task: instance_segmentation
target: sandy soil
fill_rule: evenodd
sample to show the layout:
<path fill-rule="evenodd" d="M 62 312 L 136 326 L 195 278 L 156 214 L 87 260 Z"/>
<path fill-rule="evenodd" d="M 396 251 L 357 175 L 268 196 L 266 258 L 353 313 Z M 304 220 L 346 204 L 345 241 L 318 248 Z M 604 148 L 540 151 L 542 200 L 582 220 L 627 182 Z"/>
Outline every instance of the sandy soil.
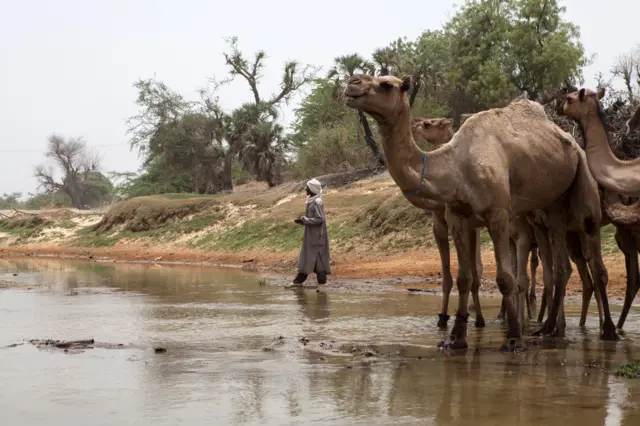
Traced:
<path fill-rule="evenodd" d="M 297 263 L 297 253 L 251 252 L 204 252 L 196 250 L 142 246 L 130 244 L 125 247 L 93 248 L 80 248 L 76 247 L 32 244 L 25 246 L 0 248 L 0 257 L 30 256 L 37 257 L 55 257 L 117 262 L 138 262 L 191 264 L 219 266 L 236 266 L 248 271 L 276 274 L 279 278 L 295 274 Z M 410 251 L 400 255 L 369 257 L 362 256 L 338 255 L 333 258 L 333 274 L 330 280 L 345 283 L 349 281 L 362 283 L 366 289 L 367 285 L 392 284 L 396 287 L 406 287 L 423 288 L 437 292 L 440 284 L 441 268 L 438 254 L 436 250 L 424 252 Z M 604 257 L 605 263 L 608 269 L 609 281 L 607 292 L 612 301 L 618 301 L 624 297 L 626 285 L 626 274 L 623 256 L 617 254 Z M 483 254 L 484 275 L 482 293 L 497 294 L 495 282 L 495 263 L 492 252 L 486 250 Z M 581 284 L 575 265 L 567 291 L 568 296 L 574 296 L 581 293 Z M 541 292 L 542 282 L 542 268 L 538 267 L 537 287 Z M 454 276 L 457 271 L 457 260 L 452 253 L 452 268 Z"/>

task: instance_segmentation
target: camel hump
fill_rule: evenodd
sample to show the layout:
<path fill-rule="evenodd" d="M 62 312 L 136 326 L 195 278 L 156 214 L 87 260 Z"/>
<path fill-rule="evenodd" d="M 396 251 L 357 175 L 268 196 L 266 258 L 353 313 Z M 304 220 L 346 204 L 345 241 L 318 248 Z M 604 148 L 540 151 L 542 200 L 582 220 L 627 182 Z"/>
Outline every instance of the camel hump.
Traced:
<path fill-rule="evenodd" d="M 473 126 L 481 124 L 489 124 L 495 120 L 507 122 L 513 122 L 515 118 L 518 122 L 544 119 L 552 123 L 549 119 L 542 105 L 536 102 L 524 99 L 519 99 L 504 107 L 494 108 L 476 113 L 466 117 L 463 126 Z"/>

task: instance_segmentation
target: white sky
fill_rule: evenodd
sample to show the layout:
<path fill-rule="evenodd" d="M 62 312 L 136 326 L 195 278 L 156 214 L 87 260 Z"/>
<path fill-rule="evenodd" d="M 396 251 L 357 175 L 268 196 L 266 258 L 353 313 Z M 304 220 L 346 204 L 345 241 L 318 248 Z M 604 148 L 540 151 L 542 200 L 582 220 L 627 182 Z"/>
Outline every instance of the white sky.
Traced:
<path fill-rule="evenodd" d="M 454 1 L 427 2 L 423 0 L 350 2 L 331 0 L 311 2 L 288 0 L 257 1 L 165 0 L 112 0 L 100 2 L 81 0 L 48 0 L 14 1 L 5 0 L 0 11 L 0 193 L 16 191 L 26 193 L 37 189 L 32 168 L 42 161 L 48 135 L 54 132 L 67 136 L 83 136 L 90 146 L 99 146 L 105 171 L 135 171 L 139 166 L 138 154 L 129 150 L 125 119 L 135 113 L 136 93 L 131 84 L 137 79 L 155 76 L 186 96 L 194 97 L 196 88 L 204 85 L 210 76 L 224 77 L 227 72 L 222 53 L 227 49 L 223 37 L 238 36 L 240 49 L 248 55 L 263 48 L 269 56 L 262 86 L 264 93 L 277 90 L 283 62 L 290 59 L 321 66 L 324 75 L 336 56 L 356 52 L 368 57 L 374 50 L 401 36 L 416 38 L 423 30 L 440 28 L 453 11 Z M 640 4 L 635 0 L 566 0 L 566 18 L 581 26 L 582 41 L 588 54 L 597 54 L 594 64 L 585 70 L 586 86 L 595 86 L 593 77 L 597 71 L 607 72 L 618 54 L 632 49 L 640 40 L 637 36 L 637 18 L 640 14 Z M 251 98 L 245 81 L 239 81 L 221 91 L 222 107 L 232 108 Z M 293 103 L 285 113 L 285 120 L 292 120 Z"/>

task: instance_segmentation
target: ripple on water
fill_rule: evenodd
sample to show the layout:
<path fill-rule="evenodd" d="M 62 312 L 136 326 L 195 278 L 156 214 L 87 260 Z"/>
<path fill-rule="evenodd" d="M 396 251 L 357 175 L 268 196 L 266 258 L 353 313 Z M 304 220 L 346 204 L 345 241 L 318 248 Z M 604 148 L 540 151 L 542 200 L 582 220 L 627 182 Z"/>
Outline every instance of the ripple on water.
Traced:
<path fill-rule="evenodd" d="M 519 354 L 498 351 L 505 338 L 505 327 L 497 318 L 499 298 L 482 298 L 487 328 L 475 329 L 473 312 L 468 323 L 468 352 L 439 352 L 434 347 L 451 331 L 436 329 L 440 296 L 417 297 L 401 292 L 369 294 L 303 291 L 293 292 L 270 286 L 260 286 L 255 278 L 207 268 L 164 267 L 160 269 L 134 265 L 102 265 L 44 260 L 14 261 L 0 258 L 0 273 L 29 271 L 28 279 L 52 284 L 56 291 L 32 293 L 19 290 L 3 290 L 0 294 L 1 343 L 9 344 L 25 338 L 94 338 L 98 341 L 166 347 L 167 353 L 136 349 L 114 350 L 96 349 L 70 356 L 63 353 L 40 351 L 28 345 L 0 350 L 0 377 L 7 392 L 0 393 L 0 407 L 4 424 L 70 426 L 90 424 L 210 424 L 213 418 L 216 424 L 469 424 L 484 426 L 507 423 L 520 425 L 559 424 L 575 426 L 611 424 L 640 425 L 640 383 L 613 377 L 609 372 L 618 364 L 640 357 L 640 316 L 635 309 L 627 319 L 625 340 L 614 344 L 599 341 L 595 306 L 584 330 L 577 329 L 578 305 L 567 305 L 567 338 L 555 341 L 527 338 L 528 349 Z M 332 341 L 341 348 L 373 348 L 374 352 L 358 350 L 337 356 L 325 347 Z M 531 322 L 528 333 L 540 326 Z M 86 288 L 80 295 L 68 291 Z M 452 297 L 451 308 L 457 305 L 457 297 Z M 615 319 L 620 309 L 613 307 Z"/>

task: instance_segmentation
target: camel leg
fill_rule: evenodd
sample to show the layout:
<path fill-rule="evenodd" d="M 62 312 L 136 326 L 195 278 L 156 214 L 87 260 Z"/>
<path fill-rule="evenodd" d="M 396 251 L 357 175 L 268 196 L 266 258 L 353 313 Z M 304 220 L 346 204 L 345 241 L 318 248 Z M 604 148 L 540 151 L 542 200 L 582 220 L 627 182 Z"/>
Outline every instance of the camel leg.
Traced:
<path fill-rule="evenodd" d="M 442 304 L 441 311 L 438 315 L 439 319 L 437 325 L 440 328 L 447 328 L 447 323 L 449 319 L 448 310 L 450 295 L 453 285 L 450 264 L 450 250 L 448 237 L 449 233 L 447 224 L 444 215 L 439 213 L 433 213 L 433 233 L 440 256 L 442 268 Z"/>
<path fill-rule="evenodd" d="M 509 248 L 509 252 L 511 271 L 515 277 L 517 273 L 517 247 L 514 241 L 510 235 Z M 501 308 L 497 317 L 499 319 L 503 321 L 506 319 L 506 313 L 504 299 L 501 303 Z"/>
<path fill-rule="evenodd" d="M 527 271 L 527 267 L 529 259 L 529 255 L 531 246 L 531 242 L 526 235 L 520 235 L 516 243 L 517 253 L 517 291 L 516 295 L 518 308 L 519 321 L 522 333 L 524 329 L 525 315 L 525 306 L 527 303 L 527 297 L 529 282 Z"/>
<path fill-rule="evenodd" d="M 496 262 L 496 279 L 498 287 L 503 296 L 507 320 L 507 344 L 503 346 L 503 349 L 512 350 L 521 345 L 521 335 L 516 308 L 513 298 L 516 285 L 515 280 L 511 271 L 511 263 L 509 253 L 510 238 L 509 231 L 509 215 L 506 209 L 493 208 L 483 215 L 493 242 Z"/>
<path fill-rule="evenodd" d="M 528 296 L 529 306 L 530 308 L 528 314 L 529 319 L 532 320 L 535 314 L 536 310 L 536 278 L 537 270 L 539 263 L 538 254 L 538 250 L 535 245 L 531 250 L 531 258 L 530 262 L 531 276 L 530 291 Z"/>
<path fill-rule="evenodd" d="M 625 257 L 625 263 L 627 275 L 627 283 L 625 297 L 622 311 L 617 324 L 617 329 L 622 329 L 629 311 L 640 287 L 640 272 L 638 268 L 638 252 L 635 246 L 633 239 L 627 230 L 617 227 L 615 237 L 619 248 L 623 253 Z"/>
<path fill-rule="evenodd" d="M 451 226 L 452 233 L 457 253 L 459 267 L 456 283 L 459 295 L 459 303 L 455 318 L 454 326 L 449 337 L 449 340 L 440 342 L 438 346 L 454 349 L 465 349 L 468 347 L 466 339 L 468 316 L 468 301 L 472 278 L 472 257 L 470 248 L 471 230 L 469 224 L 469 220 L 451 213 L 447 215 L 447 221 Z"/>
<path fill-rule="evenodd" d="M 553 298 L 550 297 L 548 301 L 549 309 L 549 314 L 547 319 L 540 330 L 534 334 L 552 335 L 558 327 L 561 334 L 564 330 L 564 312 L 563 305 L 566 288 L 567 283 L 572 271 L 572 267 L 569 259 L 566 240 L 567 231 L 565 214 L 559 206 L 554 206 L 555 208 L 547 213 L 548 222 L 547 226 L 549 239 L 553 261 Z"/>
<path fill-rule="evenodd" d="M 602 340 L 613 341 L 619 340 L 615 325 L 612 319 L 609 307 L 606 289 L 608 282 L 608 273 L 603 261 L 601 253 L 600 236 L 599 229 L 596 229 L 592 236 L 586 233 L 580 233 L 580 239 L 584 257 L 586 258 L 589 266 L 597 299 L 599 293 L 601 300 L 601 308 L 603 312 L 604 318 L 601 337 Z"/>
<path fill-rule="evenodd" d="M 543 226 L 536 224 L 532 225 L 535 238 L 538 245 L 539 256 L 542 262 L 543 278 L 543 290 L 541 298 L 541 305 L 539 315 L 537 321 L 542 323 L 546 309 L 547 311 L 549 297 L 553 291 L 553 259 L 547 231 Z"/>
<path fill-rule="evenodd" d="M 482 314 L 479 297 L 479 292 L 481 283 L 480 279 L 482 275 L 482 267 L 480 246 L 480 242 L 479 238 L 480 234 L 480 229 L 476 229 L 469 232 L 469 249 L 471 250 L 470 255 L 475 257 L 475 262 L 471 262 L 471 269 L 472 283 L 471 292 L 473 300 L 473 304 L 475 305 L 476 318 L 475 325 L 476 328 L 481 328 L 485 327 L 485 321 Z"/>
<path fill-rule="evenodd" d="M 591 298 L 594 292 L 594 285 L 588 269 L 587 262 L 582 253 L 582 249 L 580 244 L 580 240 L 575 232 L 569 232 L 567 235 L 567 242 L 568 252 L 571 259 L 576 265 L 582 284 L 583 293 L 582 296 L 582 306 L 579 327 L 584 327 L 585 325 Z M 602 327 L 602 316 L 600 313 L 600 327 Z"/>

